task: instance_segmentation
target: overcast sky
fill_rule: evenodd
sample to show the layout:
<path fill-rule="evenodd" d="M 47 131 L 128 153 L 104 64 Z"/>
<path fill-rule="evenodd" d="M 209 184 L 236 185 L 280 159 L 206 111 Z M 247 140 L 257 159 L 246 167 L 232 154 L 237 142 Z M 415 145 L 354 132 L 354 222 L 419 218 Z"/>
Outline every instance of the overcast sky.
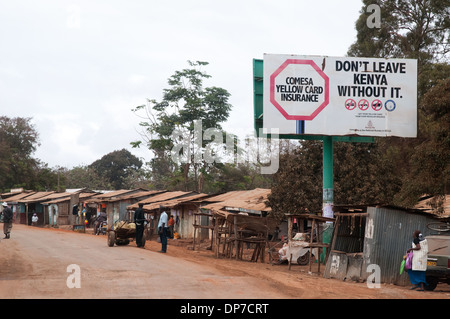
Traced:
<path fill-rule="evenodd" d="M 147 98 L 159 100 L 170 76 L 176 71 L 187 67 L 187 60 L 210 62 L 204 70 L 213 77 L 204 84 L 222 87 L 231 93 L 230 103 L 234 106 L 228 121 L 223 126 L 226 130 L 242 137 L 253 132 L 252 58 L 262 59 L 264 53 L 337 56 L 344 56 L 356 37 L 355 23 L 362 7 L 362 0 L 337 1 L 333 0 L 278 0 L 274 1 L 254 0 L 172 0 L 159 1 L 147 0 L 119 1 L 115 0 L 93 1 L 48 1 L 0 0 L 0 114 L 12 117 L 30 117 L 40 135 L 40 146 L 34 155 L 52 167 L 60 166 L 69 167 L 89 164 L 110 152 L 125 148 L 138 157 L 150 158 L 150 151 L 131 149 L 130 142 L 140 138 L 137 132 L 139 120 L 131 109 L 146 102 Z"/>

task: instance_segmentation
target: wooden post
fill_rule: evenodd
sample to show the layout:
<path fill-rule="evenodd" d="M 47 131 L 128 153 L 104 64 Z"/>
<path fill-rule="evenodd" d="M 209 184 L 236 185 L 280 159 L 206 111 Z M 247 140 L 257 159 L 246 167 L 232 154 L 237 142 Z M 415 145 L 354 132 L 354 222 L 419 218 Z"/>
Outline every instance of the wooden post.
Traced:
<path fill-rule="evenodd" d="M 238 239 L 237 235 L 238 237 L 237 228 L 237 216 L 234 216 L 233 221 L 234 219 L 234 231 L 235 247 L 235 253 L 236 261 L 238 258 Z"/>
<path fill-rule="evenodd" d="M 315 219 L 312 220 L 311 235 L 310 241 L 309 256 L 309 272 L 312 272 L 312 252 L 313 236 L 315 225 Z"/>
<path fill-rule="evenodd" d="M 288 219 L 288 243 L 291 240 L 292 236 L 292 216 L 289 216 Z"/>
<path fill-rule="evenodd" d="M 193 242 L 193 251 L 195 251 L 195 245 L 196 235 L 197 227 L 195 226 L 196 220 L 195 221 L 196 217 L 194 214 L 194 227 Z"/>
<path fill-rule="evenodd" d="M 219 248 L 219 240 L 218 236 L 220 235 L 218 231 L 218 221 L 216 217 L 216 220 L 214 224 L 214 230 L 212 239 L 216 242 L 214 242 L 215 252 L 215 257 L 218 258 Z M 215 218 L 214 216 L 213 218 Z M 214 236 L 215 234 L 215 238 Z"/>
<path fill-rule="evenodd" d="M 334 230 L 332 241 L 330 249 L 331 250 L 329 251 L 334 250 L 335 245 L 338 232 L 340 223 L 340 215 L 336 216 L 336 220 Z"/>

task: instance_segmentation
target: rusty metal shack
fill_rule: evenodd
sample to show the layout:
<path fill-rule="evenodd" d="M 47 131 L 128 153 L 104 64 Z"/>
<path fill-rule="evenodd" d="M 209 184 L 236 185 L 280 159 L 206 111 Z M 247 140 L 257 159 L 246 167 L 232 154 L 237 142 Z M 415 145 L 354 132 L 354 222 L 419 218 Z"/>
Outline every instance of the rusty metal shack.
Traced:
<path fill-rule="evenodd" d="M 436 221 L 436 216 L 416 209 L 407 209 L 393 206 L 381 205 L 354 205 L 350 206 L 334 206 L 335 222 L 329 257 L 327 261 L 324 277 L 362 282 L 366 281 L 376 267 L 380 272 L 380 283 L 384 283 L 400 285 L 409 285 L 408 275 L 404 273 L 400 275 L 400 265 L 407 249 L 411 247 L 412 235 L 415 230 L 420 230 L 424 236 L 431 235 L 433 232 L 427 228 L 427 224 Z"/>

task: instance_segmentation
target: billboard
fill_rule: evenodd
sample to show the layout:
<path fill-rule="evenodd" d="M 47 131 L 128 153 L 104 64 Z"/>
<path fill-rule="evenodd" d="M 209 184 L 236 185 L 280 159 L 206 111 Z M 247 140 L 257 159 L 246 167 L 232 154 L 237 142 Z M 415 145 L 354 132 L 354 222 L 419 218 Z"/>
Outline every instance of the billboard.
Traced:
<path fill-rule="evenodd" d="M 417 137 L 417 61 L 413 59 L 394 59 L 338 57 L 265 54 L 263 74 L 263 127 L 269 129 L 279 129 L 280 134 L 328 135 L 332 136 L 384 136 Z"/>

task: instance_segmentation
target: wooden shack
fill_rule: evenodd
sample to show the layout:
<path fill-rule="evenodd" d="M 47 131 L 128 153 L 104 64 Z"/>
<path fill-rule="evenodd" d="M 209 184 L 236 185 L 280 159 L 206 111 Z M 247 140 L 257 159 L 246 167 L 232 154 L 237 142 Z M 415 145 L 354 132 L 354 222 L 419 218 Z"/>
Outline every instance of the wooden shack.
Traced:
<path fill-rule="evenodd" d="M 207 194 L 199 193 L 192 191 L 186 192 L 180 191 L 162 193 L 136 203 L 127 207 L 131 219 L 132 217 L 132 213 L 138 208 L 138 204 L 142 202 L 144 211 L 148 220 L 150 220 L 148 232 L 149 235 L 155 235 L 157 232 L 156 228 L 158 223 L 162 207 L 167 210 L 166 212 L 174 217 L 175 223 L 174 230 L 178 233 L 181 238 L 188 239 L 186 238 L 192 239 L 194 234 L 194 214 L 199 211 L 199 205 L 197 200 L 208 196 Z"/>
<path fill-rule="evenodd" d="M 234 258 L 240 260 L 259 261 L 264 262 L 268 238 L 275 230 L 279 221 L 267 216 L 272 209 L 266 204 L 267 197 L 270 193 L 270 189 L 258 189 L 243 191 L 234 191 L 210 197 L 204 199 L 201 208 L 205 214 L 211 214 L 213 217 L 213 225 L 212 230 L 214 243 L 213 246 L 216 257 Z M 244 254 L 244 250 L 251 252 L 248 255 Z"/>

